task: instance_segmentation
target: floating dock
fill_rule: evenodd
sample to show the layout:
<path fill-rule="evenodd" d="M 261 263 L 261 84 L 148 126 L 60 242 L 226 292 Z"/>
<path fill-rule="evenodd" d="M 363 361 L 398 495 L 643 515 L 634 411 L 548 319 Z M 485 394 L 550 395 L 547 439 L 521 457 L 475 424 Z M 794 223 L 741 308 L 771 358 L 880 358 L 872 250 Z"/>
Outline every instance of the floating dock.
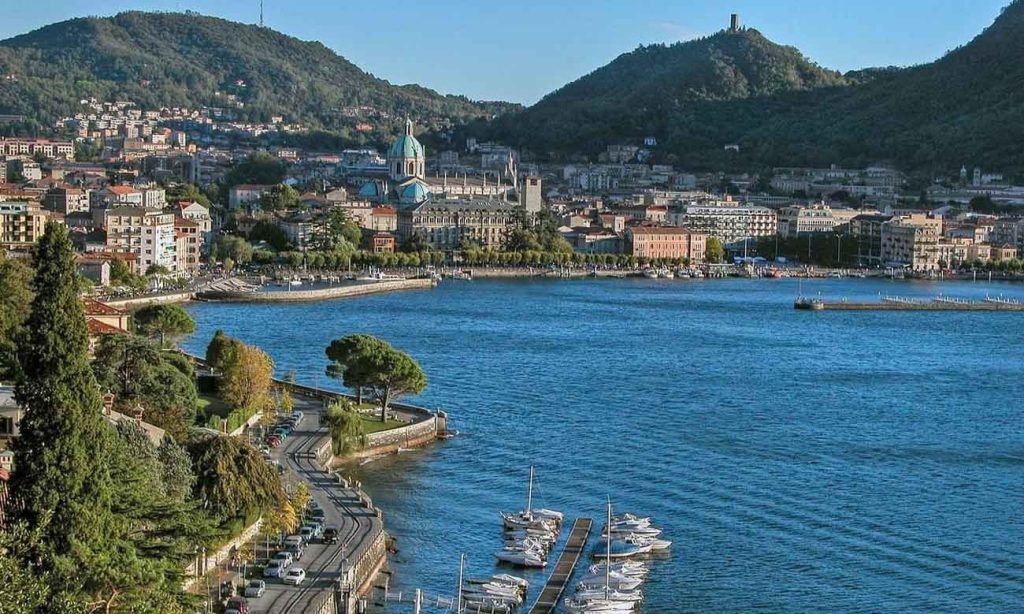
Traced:
<path fill-rule="evenodd" d="M 574 523 L 569 536 L 556 564 L 537 600 L 530 610 L 530 614 L 547 614 L 554 612 L 583 552 L 594 521 L 590 518 L 577 518 Z"/>
<path fill-rule="evenodd" d="M 977 300 L 941 297 L 931 300 L 896 297 L 884 297 L 878 302 L 826 301 L 821 299 L 800 297 L 794 303 L 794 309 L 815 311 L 826 310 L 865 311 L 966 311 L 989 312 L 1024 312 L 1024 303 L 1013 299 L 988 299 Z"/>

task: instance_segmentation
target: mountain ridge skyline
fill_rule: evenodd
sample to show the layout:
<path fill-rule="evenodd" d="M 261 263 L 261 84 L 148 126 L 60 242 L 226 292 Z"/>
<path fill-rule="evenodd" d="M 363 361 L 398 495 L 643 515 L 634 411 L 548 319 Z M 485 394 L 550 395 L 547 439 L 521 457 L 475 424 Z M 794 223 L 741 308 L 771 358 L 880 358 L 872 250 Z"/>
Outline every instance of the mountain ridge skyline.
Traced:
<path fill-rule="evenodd" d="M 529 15 L 571 17 L 571 11 L 557 3 L 518 11 L 487 11 L 502 16 L 501 28 L 514 36 L 486 34 L 494 26 L 485 23 L 480 32 L 469 26 L 454 36 L 439 34 L 442 16 L 456 11 L 469 25 L 486 18 L 458 2 L 447 2 L 433 12 L 411 5 L 374 7 L 374 25 L 350 28 L 370 12 L 355 8 L 332 22 L 332 9 L 298 4 L 289 13 L 267 1 L 267 26 L 299 40 L 316 40 L 362 69 L 397 85 L 417 84 L 444 94 L 466 96 L 474 100 L 500 100 L 530 105 L 558 88 L 643 45 L 680 42 L 712 34 L 726 25 L 730 11 L 739 13 L 744 24 L 757 28 L 774 41 L 798 48 L 823 67 L 844 72 L 876 67 L 909 66 L 932 61 L 966 42 L 996 15 L 1004 0 L 996 0 L 970 8 L 961 0 L 945 0 L 930 8 L 928 17 L 909 34 L 905 30 L 913 24 L 913 3 L 902 3 L 873 21 L 877 30 L 890 33 L 889 40 L 874 41 L 854 20 L 838 21 L 837 14 L 869 13 L 869 7 L 802 6 L 800 2 L 783 0 L 776 9 L 738 0 L 726 6 L 694 2 L 681 9 L 655 0 L 646 4 L 645 17 L 629 15 L 615 5 L 602 6 L 593 16 L 572 17 L 575 27 L 555 29 L 541 20 L 529 21 Z M 96 10 L 42 0 L 0 25 L 0 39 L 7 39 L 59 21 L 53 15 L 83 16 Z M 202 5 L 200 13 L 249 25 L 258 20 L 258 7 L 213 1 Z M 187 3 L 158 0 L 119 0 L 109 5 L 105 17 L 130 8 L 146 9 L 190 8 Z M 386 41 L 413 36 L 419 41 L 415 55 L 396 52 Z M 890 41 L 913 37 L 915 44 L 892 50 Z M 483 70 L 465 71 L 474 64 L 486 64 Z M 474 47 L 472 55 L 458 52 L 466 46 Z M 798 27 L 806 19 L 814 28 Z M 799 7 L 802 19 L 791 18 Z M 391 19 L 399 11 L 408 17 Z M 321 12 L 326 19 L 312 18 Z M 828 34 L 810 33 L 819 29 Z"/>

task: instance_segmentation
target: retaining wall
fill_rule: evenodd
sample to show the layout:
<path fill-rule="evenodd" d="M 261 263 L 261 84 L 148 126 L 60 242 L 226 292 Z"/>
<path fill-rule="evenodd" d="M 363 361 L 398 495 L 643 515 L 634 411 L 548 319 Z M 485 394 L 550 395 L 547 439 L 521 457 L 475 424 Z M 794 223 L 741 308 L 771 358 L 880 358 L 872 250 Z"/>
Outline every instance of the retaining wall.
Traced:
<path fill-rule="evenodd" d="M 235 538 L 212 553 L 208 553 L 206 559 L 198 557 L 185 568 L 186 579 L 183 584 L 183 589 L 188 590 L 201 575 L 215 568 L 230 557 L 230 553 L 233 548 L 241 549 L 243 545 L 254 539 L 261 527 L 263 521 L 262 516 Z"/>
<path fill-rule="evenodd" d="M 204 291 L 196 295 L 197 299 L 227 302 L 298 302 L 350 297 L 394 291 L 430 288 L 434 286 L 434 280 L 426 279 L 419 279 L 358 283 L 350 285 L 341 285 L 334 287 L 309 290 L 239 292 L 223 291 Z"/>

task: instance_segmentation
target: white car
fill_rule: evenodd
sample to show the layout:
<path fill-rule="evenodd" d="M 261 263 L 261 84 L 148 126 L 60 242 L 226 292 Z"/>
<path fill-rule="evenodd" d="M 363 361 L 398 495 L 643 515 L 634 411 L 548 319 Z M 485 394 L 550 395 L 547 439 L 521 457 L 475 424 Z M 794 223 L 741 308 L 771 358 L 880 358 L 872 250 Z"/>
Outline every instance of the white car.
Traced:
<path fill-rule="evenodd" d="M 281 551 L 272 556 L 272 561 L 281 561 L 282 566 L 286 568 L 291 565 L 294 561 L 294 556 L 292 552 L 286 551 Z"/>
<path fill-rule="evenodd" d="M 244 592 L 244 596 L 247 598 L 257 598 L 262 597 L 266 589 L 266 583 L 261 580 L 250 580 L 246 586 Z"/>
<path fill-rule="evenodd" d="M 283 583 L 288 584 L 300 585 L 306 579 L 306 572 L 302 568 L 296 567 L 290 568 L 282 579 Z"/>

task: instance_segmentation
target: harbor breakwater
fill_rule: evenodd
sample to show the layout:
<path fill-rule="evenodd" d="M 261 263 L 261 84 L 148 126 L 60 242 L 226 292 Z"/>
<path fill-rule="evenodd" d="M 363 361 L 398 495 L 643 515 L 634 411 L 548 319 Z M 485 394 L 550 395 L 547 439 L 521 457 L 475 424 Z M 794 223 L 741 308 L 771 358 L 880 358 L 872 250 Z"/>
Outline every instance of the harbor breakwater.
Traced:
<path fill-rule="evenodd" d="M 352 297 L 387 292 L 418 289 L 429 289 L 435 285 L 435 281 L 428 278 L 418 278 L 400 280 L 359 282 L 309 290 L 251 291 L 218 290 L 212 289 L 197 292 L 194 296 L 195 300 L 223 302 L 299 302 Z"/>

